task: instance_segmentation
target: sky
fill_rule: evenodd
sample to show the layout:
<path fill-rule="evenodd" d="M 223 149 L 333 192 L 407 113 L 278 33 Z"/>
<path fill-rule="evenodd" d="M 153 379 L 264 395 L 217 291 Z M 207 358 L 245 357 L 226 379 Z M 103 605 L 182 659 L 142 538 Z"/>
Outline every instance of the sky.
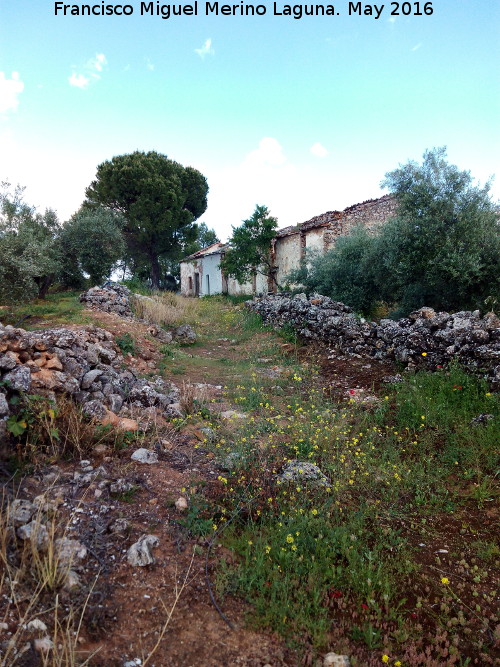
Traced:
<path fill-rule="evenodd" d="M 334 15 L 292 17 L 286 7 L 295 7 L 295 15 L 317 4 L 258 1 L 251 3 L 197 2 L 197 15 L 188 14 L 192 2 L 176 3 L 146 2 L 141 16 L 141 1 L 129 0 L 128 15 L 99 15 L 105 9 L 120 12 L 125 5 L 104 0 L 88 0 L 98 16 L 81 15 L 83 3 L 67 4 L 44 0 L 0 0 L 0 180 L 25 186 L 25 200 L 42 211 L 47 207 L 55 209 L 63 222 L 79 208 L 100 162 L 137 150 L 154 150 L 204 173 L 210 187 L 207 210 L 199 220 L 214 228 L 222 241 L 260 204 L 267 206 L 282 228 L 386 193 L 379 187 L 385 173 L 410 160 L 421 161 L 425 149 L 447 145 L 449 162 L 469 171 L 481 185 L 498 173 L 500 100 L 499 55 L 500 2 L 496 0 L 436 0 L 429 2 L 332 3 Z M 500 180 L 492 182 L 493 199 L 500 199 Z M 163 19 L 168 8 L 185 14 Z M 240 15 L 254 6 L 261 15 Z"/>

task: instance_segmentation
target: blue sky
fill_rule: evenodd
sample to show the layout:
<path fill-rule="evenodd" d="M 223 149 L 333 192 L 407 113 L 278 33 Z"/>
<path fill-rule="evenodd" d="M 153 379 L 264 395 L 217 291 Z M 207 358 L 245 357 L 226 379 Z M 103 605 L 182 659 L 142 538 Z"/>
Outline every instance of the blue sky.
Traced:
<path fill-rule="evenodd" d="M 482 183 L 498 171 L 500 99 L 498 83 L 500 4 L 497 0 L 433 0 L 431 16 L 390 16 L 397 4 L 386 1 L 379 19 L 370 16 L 348 15 L 349 2 L 333 2 L 337 16 L 304 16 L 301 20 L 273 15 L 273 2 L 261 0 L 267 11 L 266 16 L 206 16 L 204 2 L 198 2 L 198 15 L 166 19 L 140 14 L 140 2 L 131 0 L 133 16 L 55 16 L 53 0 L 2 0 L 0 7 L 0 179 L 25 185 L 27 201 L 42 208 L 54 207 L 64 221 L 78 208 L 100 161 L 135 150 L 156 150 L 205 174 L 210 187 L 208 208 L 202 219 L 225 239 L 233 226 L 251 214 L 256 203 L 267 205 L 283 227 L 300 222 L 328 210 L 339 209 L 383 193 L 378 186 L 385 173 L 410 159 L 420 160 L 425 149 L 446 144 L 450 161 L 469 171 Z M 493 182 L 493 197 L 500 198 L 500 182 Z M 405 3 L 413 12 L 426 3 Z M 276 2 L 279 12 L 286 3 Z"/>

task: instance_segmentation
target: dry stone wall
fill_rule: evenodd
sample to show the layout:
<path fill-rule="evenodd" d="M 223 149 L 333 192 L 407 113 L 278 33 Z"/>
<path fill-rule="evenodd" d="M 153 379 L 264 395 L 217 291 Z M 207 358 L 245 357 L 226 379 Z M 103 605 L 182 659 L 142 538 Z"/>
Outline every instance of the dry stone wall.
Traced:
<path fill-rule="evenodd" d="M 145 409 L 154 407 L 167 416 L 177 403 L 179 396 L 178 388 L 159 377 L 149 380 L 141 378 L 132 370 L 124 367 L 124 360 L 115 344 L 111 333 L 94 326 L 75 329 L 62 328 L 39 331 L 29 331 L 0 324 L 0 440 L 6 437 L 6 421 L 16 409 L 11 400 L 14 395 L 38 394 L 55 399 L 59 393 L 69 396 L 82 406 L 84 412 L 104 423 L 120 426 L 120 421 L 128 418 L 133 407 Z"/>
<path fill-rule="evenodd" d="M 434 369 L 456 359 L 470 369 L 483 374 L 496 386 L 500 386 L 500 319 L 492 312 L 481 317 L 479 311 L 463 311 L 451 314 L 444 312 L 437 313 L 431 308 L 424 307 L 397 321 L 382 318 L 379 324 L 358 318 L 348 306 L 316 293 L 309 298 L 304 294 L 293 296 L 278 294 L 248 302 L 248 306 L 262 316 L 264 322 L 275 327 L 292 326 L 302 338 L 324 341 L 344 354 L 382 360 L 387 359 L 400 362 L 407 366 Z"/>

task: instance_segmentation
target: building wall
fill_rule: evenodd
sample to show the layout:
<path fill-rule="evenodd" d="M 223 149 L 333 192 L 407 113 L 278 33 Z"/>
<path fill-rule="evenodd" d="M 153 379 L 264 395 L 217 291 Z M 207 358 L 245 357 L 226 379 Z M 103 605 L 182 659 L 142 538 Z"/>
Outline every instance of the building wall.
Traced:
<path fill-rule="evenodd" d="M 364 226 L 370 233 L 374 232 L 391 217 L 396 214 L 397 206 L 397 201 L 392 195 L 386 195 L 378 200 L 369 200 L 344 209 L 337 219 L 333 219 L 329 222 L 325 231 L 325 251 L 335 247 L 336 237 L 348 234 L 355 226 L 360 225 Z"/>
<path fill-rule="evenodd" d="M 212 294 L 218 294 L 222 293 L 222 275 L 219 266 L 221 259 L 221 253 L 216 253 L 218 254 L 209 255 L 198 260 L 202 265 L 202 272 L 203 276 L 200 285 L 200 296 L 206 296 Z"/>
<path fill-rule="evenodd" d="M 276 273 L 275 277 L 277 286 L 281 286 L 286 282 L 286 278 L 291 271 L 299 268 L 301 259 L 306 256 L 308 250 L 323 253 L 333 248 L 338 237 L 347 234 L 357 225 L 363 225 L 369 232 L 373 232 L 396 213 L 397 205 L 396 199 L 390 194 L 375 200 L 369 200 L 347 208 L 342 211 L 329 211 L 299 225 L 280 230 L 276 238 L 274 246 Z M 195 296 L 195 273 L 199 275 L 200 287 L 199 296 L 222 293 L 226 287 L 228 294 L 237 295 L 267 294 L 269 286 L 267 277 L 258 274 L 254 280 L 241 284 L 230 277 L 227 281 L 227 288 L 219 267 L 222 252 L 215 252 L 194 259 L 181 262 L 181 293 L 185 296 Z M 207 276 L 211 285 L 208 289 Z"/>
<path fill-rule="evenodd" d="M 191 297 L 195 296 L 194 289 L 194 283 L 195 281 L 194 276 L 196 269 L 196 261 L 184 261 L 180 263 L 180 281 L 181 285 L 180 290 L 182 296 Z"/>
<path fill-rule="evenodd" d="M 324 253 L 324 227 L 319 228 L 314 228 L 305 232 L 305 243 L 306 257 L 309 252 Z"/>
<path fill-rule="evenodd" d="M 221 253 L 216 253 L 189 260 L 180 263 L 181 291 L 182 296 L 192 297 L 196 296 L 195 291 L 196 280 L 195 275 L 199 275 L 199 297 L 223 293 L 225 287 L 228 294 L 236 296 L 242 295 L 267 294 L 268 290 L 268 282 L 267 277 L 260 274 L 256 275 L 255 280 L 251 280 L 241 284 L 233 278 L 228 278 L 226 287 L 223 283 L 222 271 L 219 267 L 221 259 Z"/>
<path fill-rule="evenodd" d="M 276 279 L 279 286 L 283 285 L 286 280 L 286 276 L 293 270 L 299 268 L 301 256 L 301 240 L 300 233 L 297 232 L 290 235 L 277 238 L 275 244 L 275 265 L 277 266 Z"/>

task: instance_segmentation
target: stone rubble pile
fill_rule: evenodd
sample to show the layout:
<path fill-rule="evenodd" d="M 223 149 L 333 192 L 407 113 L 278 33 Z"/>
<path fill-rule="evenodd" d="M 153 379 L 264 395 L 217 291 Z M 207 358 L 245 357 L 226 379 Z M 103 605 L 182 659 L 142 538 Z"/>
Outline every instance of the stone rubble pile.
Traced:
<path fill-rule="evenodd" d="M 479 311 L 463 311 L 451 314 L 446 312 L 437 313 L 431 308 L 424 307 L 399 320 L 382 319 L 379 324 L 358 318 L 348 306 L 316 293 L 309 298 L 304 294 L 289 296 L 276 294 L 246 303 L 248 307 L 261 315 L 264 322 L 278 328 L 284 325 L 293 327 L 302 338 L 324 341 L 344 354 L 383 360 L 390 359 L 409 366 L 434 369 L 455 359 L 470 369 L 482 373 L 495 384 L 500 384 L 500 319 L 492 312 L 481 317 Z"/>
<path fill-rule="evenodd" d="M 95 286 L 80 295 L 79 300 L 92 310 L 97 310 L 116 314 L 123 318 L 134 319 L 150 324 L 149 333 L 163 343 L 168 344 L 174 340 L 182 345 L 190 345 L 196 342 L 197 338 L 196 333 L 189 324 L 183 324 L 169 331 L 153 323 L 135 317 L 132 307 L 133 301 L 147 301 L 155 303 L 152 298 L 131 292 L 127 287 L 117 283 L 108 281 L 101 286 Z"/>
<path fill-rule="evenodd" d="M 112 424 L 125 429 L 134 429 L 134 420 L 126 420 L 133 406 L 140 409 L 154 408 L 167 416 L 179 399 L 179 392 L 175 386 L 159 377 L 149 380 L 140 378 L 134 370 L 124 367 L 123 358 L 115 344 L 111 333 L 94 326 L 73 329 L 61 328 L 38 331 L 27 331 L 9 326 L 3 326 L 0 322 L 0 439 L 5 432 L 5 423 L 13 409 L 10 400 L 15 393 L 37 394 L 55 398 L 58 393 L 68 395 L 81 405 L 86 413 L 104 423 Z"/>
<path fill-rule="evenodd" d="M 108 312 L 115 313 L 123 317 L 132 318 L 134 317 L 131 307 L 130 301 L 131 293 L 128 287 L 109 281 L 100 286 L 95 286 L 80 295 L 80 302 L 85 303 L 88 308 Z"/>

